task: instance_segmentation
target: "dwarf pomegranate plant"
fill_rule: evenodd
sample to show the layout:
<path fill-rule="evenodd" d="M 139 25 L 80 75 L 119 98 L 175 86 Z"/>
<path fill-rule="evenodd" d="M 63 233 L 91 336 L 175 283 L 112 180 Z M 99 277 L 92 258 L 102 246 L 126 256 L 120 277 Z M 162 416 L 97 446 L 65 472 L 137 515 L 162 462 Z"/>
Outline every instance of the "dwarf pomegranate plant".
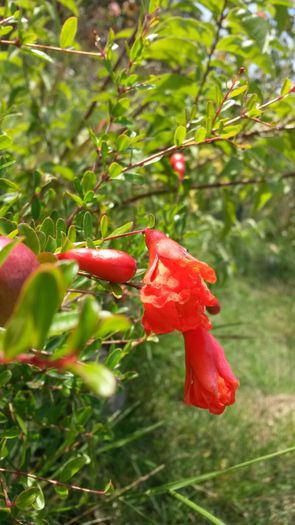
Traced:
<path fill-rule="evenodd" d="M 0 2 L 0 233 L 5 251 L 9 238 L 22 240 L 7 256 L 0 252 L 0 428 L 0 523 L 75 525 L 82 523 L 149 523 L 181 525 L 205 520 L 243 525 L 245 520 L 261 525 L 295 521 L 275 513 L 278 503 L 292 508 L 292 477 L 277 464 L 261 477 L 252 465 L 253 486 L 229 471 L 218 485 L 214 476 L 223 476 L 222 469 L 280 448 L 274 441 L 284 431 L 269 424 L 273 398 L 294 386 L 288 378 L 294 353 L 285 351 L 291 337 L 278 337 L 265 327 L 268 298 L 258 302 L 257 293 L 272 279 L 257 279 L 262 268 L 272 273 L 294 242 L 294 85 L 292 1 L 166 0 L 41 0 L 7 0 Z M 254 282 L 245 302 L 231 287 L 251 273 Z M 282 305 L 287 293 L 273 302 L 280 311 L 270 330 L 284 325 Z M 249 303 L 266 317 L 249 328 Z M 211 471 L 213 476 L 205 490 L 195 490 Z M 287 448 L 293 432 L 284 433 Z M 227 358 L 241 384 L 228 366 Z"/>

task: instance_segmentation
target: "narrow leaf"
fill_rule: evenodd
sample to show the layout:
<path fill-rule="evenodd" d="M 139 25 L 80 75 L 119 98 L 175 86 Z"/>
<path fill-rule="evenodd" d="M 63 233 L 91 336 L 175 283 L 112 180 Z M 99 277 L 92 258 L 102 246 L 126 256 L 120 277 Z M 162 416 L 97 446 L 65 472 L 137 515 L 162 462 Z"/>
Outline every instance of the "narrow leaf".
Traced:
<path fill-rule="evenodd" d="M 215 516 L 205 509 L 184 496 L 176 492 L 170 490 L 170 494 L 174 497 L 193 510 L 207 519 L 207 520 L 216 525 L 226 525 L 224 522 L 217 518 Z"/>

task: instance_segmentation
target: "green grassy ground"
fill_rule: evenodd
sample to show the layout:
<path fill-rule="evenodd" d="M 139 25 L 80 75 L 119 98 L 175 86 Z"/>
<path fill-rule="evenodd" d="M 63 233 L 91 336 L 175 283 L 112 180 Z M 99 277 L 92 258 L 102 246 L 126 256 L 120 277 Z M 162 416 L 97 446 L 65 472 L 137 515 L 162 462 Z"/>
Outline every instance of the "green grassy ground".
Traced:
<path fill-rule="evenodd" d="M 222 304 L 222 313 L 213 319 L 215 327 L 213 333 L 222 343 L 230 363 L 241 384 L 235 405 L 228 408 L 222 416 L 214 416 L 195 408 L 186 406 L 181 402 L 184 376 L 184 355 L 182 338 L 179 334 L 160 337 L 160 344 L 152 344 L 137 350 L 133 365 L 140 373 L 138 379 L 129 386 L 128 403 L 139 402 L 132 413 L 123 420 L 119 430 L 123 435 L 154 422 L 163 421 L 163 426 L 139 440 L 129 444 L 114 452 L 113 474 L 123 485 L 162 464 L 162 470 L 142 486 L 142 491 L 148 487 L 217 470 L 294 445 L 295 439 L 295 387 L 294 383 L 295 355 L 295 339 L 293 327 L 295 316 L 295 293 L 290 283 L 271 279 L 260 279 L 257 274 L 253 279 L 238 277 L 215 290 Z M 192 485 L 180 491 L 182 495 L 204 508 L 228 525 L 290 525 L 295 523 L 295 453 L 262 462 L 208 481 Z M 165 494 L 143 499 L 122 497 L 121 502 L 114 507 L 120 525 L 153 523 L 163 525 L 203 524 L 209 521 L 170 494 Z"/>

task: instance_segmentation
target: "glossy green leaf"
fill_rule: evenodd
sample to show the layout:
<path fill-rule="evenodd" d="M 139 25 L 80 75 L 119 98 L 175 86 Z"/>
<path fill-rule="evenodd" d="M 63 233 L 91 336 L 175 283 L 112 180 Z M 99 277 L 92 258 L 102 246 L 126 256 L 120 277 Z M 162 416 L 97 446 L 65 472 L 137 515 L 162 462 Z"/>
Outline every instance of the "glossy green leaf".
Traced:
<path fill-rule="evenodd" d="M 81 309 L 77 326 L 76 326 L 69 339 L 65 350 L 63 354 L 78 352 L 82 350 L 90 338 L 95 332 L 97 328 L 99 321 L 99 314 L 100 310 L 96 301 L 92 296 L 86 296 L 81 306 Z"/>
<path fill-rule="evenodd" d="M 67 8 L 71 11 L 77 16 L 78 16 L 78 11 L 75 0 L 57 0 L 58 2 L 59 3 Z"/>
<path fill-rule="evenodd" d="M 200 127 L 197 131 L 195 135 L 195 140 L 198 144 L 199 143 L 203 142 L 206 137 L 207 132 L 205 128 L 204 127 Z"/>
<path fill-rule="evenodd" d="M 23 241 L 34 253 L 38 254 L 40 251 L 40 243 L 38 237 L 36 233 L 32 227 L 25 223 L 22 223 L 18 225 L 18 230 L 20 235 L 24 237 Z"/>
<path fill-rule="evenodd" d="M 61 271 L 53 265 L 49 264 L 44 264 L 37 269 L 27 280 L 24 285 L 14 312 L 7 325 L 7 329 L 3 343 L 3 349 L 5 354 L 8 358 L 12 358 L 32 347 L 37 348 L 42 348 L 54 315 L 61 304 L 65 288 Z"/>
<path fill-rule="evenodd" d="M 0 372 L 0 387 L 5 386 L 10 381 L 12 376 L 12 372 L 8 369 Z"/>
<path fill-rule="evenodd" d="M 16 497 L 15 502 L 16 507 L 22 510 L 28 510 L 34 508 L 40 494 L 40 492 L 39 488 L 34 487 L 30 487 L 22 492 Z"/>
<path fill-rule="evenodd" d="M 292 83 L 290 79 L 286 78 L 281 89 L 281 95 L 283 96 L 287 94 L 291 88 L 292 87 Z"/>
<path fill-rule="evenodd" d="M 10 147 L 12 143 L 11 139 L 7 136 L 7 135 L 4 134 L 0 135 L 0 150 L 4 150 L 10 148 Z"/>
<path fill-rule="evenodd" d="M 119 176 L 122 172 L 123 168 L 121 165 L 116 162 L 114 162 L 110 165 L 109 170 L 109 174 L 111 178 L 115 178 Z"/>
<path fill-rule="evenodd" d="M 113 236 L 117 236 L 127 232 L 130 231 L 133 226 L 133 222 L 131 221 L 130 221 L 117 228 L 110 233 L 109 234 L 108 236 L 113 237 Z"/>
<path fill-rule="evenodd" d="M 61 30 L 60 37 L 60 47 L 63 48 L 70 47 L 74 42 L 77 30 L 77 18 L 75 17 L 69 17 L 64 23 Z"/>
<path fill-rule="evenodd" d="M 60 481 L 65 482 L 69 481 L 77 472 L 79 472 L 82 467 L 89 463 L 89 457 L 84 454 L 85 455 L 76 455 L 78 456 L 72 458 L 65 463 L 59 473 L 59 477 Z"/>
<path fill-rule="evenodd" d="M 100 226 L 101 235 L 103 238 L 107 236 L 109 221 L 108 216 L 106 215 L 104 215 L 101 217 Z"/>
<path fill-rule="evenodd" d="M 73 373 L 81 377 L 85 384 L 96 394 L 104 397 L 108 397 L 114 394 L 115 390 L 116 384 L 113 374 L 103 365 L 99 363 L 81 364 L 83 363 L 76 363 L 68 366 L 68 368 Z"/>
<path fill-rule="evenodd" d="M 178 126 L 175 132 L 174 137 L 174 144 L 177 146 L 181 146 L 183 143 L 185 139 L 186 135 L 186 128 L 183 126 Z"/>
<path fill-rule="evenodd" d="M 131 324 L 129 319 L 121 315 L 113 314 L 109 312 L 105 311 L 100 311 L 100 318 L 99 327 L 96 333 L 96 336 L 103 339 L 112 334 L 118 332 L 124 332 L 129 329 Z"/>

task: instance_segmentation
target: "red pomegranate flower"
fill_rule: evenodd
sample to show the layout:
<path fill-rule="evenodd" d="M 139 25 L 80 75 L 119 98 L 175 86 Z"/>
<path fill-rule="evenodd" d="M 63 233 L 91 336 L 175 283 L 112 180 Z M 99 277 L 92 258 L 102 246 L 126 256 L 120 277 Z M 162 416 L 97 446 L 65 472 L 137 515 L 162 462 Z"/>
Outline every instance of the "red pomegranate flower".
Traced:
<path fill-rule="evenodd" d="M 144 305 L 144 315 L 142 320 L 146 333 L 154 332 L 158 334 L 170 332 L 177 329 L 182 332 L 195 329 L 201 326 L 209 330 L 212 326 L 205 313 L 205 307 L 216 306 L 217 300 L 206 286 L 204 280 L 214 284 L 216 278 L 214 270 L 205 263 L 198 260 L 191 255 L 181 246 L 176 242 L 170 239 L 163 233 L 157 230 L 146 229 L 145 234 L 146 242 L 149 252 L 149 266 L 144 279 L 145 284 L 141 291 L 141 299 Z"/>
<path fill-rule="evenodd" d="M 205 313 L 206 308 L 212 315 L 220 312 L 220 304 L 207 287 L 204 280 L 214 283 L 216 279 L 214 270 L 205 263 L 197 260 L 176 242 L 170 239 L 161 231 L 145 229 L 146 242 L 149 252 L 149 266 L 144 279 L 145 284 L 141 291 L 141 296 L 144 306 L 144 315 L 142 320 L 146 333 L 154 332 L 160 334 L 178 330 L 182 332 L 185 340 L 186 364 L 186 376 L 184 394 L 184 402 L 208 410 L 213 414 L 221 414 L 227 406 L 235 402 L 235 393 L 239 383 L 228 365 L 223 349 L 209 332 L 211 325 Z"/>
<path fill-rule="evenodd" d="M 209 410 L 213 414 L 220 414 L 224 411 L 225 407 L 235 402 L 235 393 L 239 383 L 230 368 L 225 356 L 223 349 L 215 338 L 207 331 L 201 327 L 194 330 L 187 331 L 183 334 L 185 339 L 186 367 L 186 375 L 184 391 L 184 399 L 185 403 Z"/>

